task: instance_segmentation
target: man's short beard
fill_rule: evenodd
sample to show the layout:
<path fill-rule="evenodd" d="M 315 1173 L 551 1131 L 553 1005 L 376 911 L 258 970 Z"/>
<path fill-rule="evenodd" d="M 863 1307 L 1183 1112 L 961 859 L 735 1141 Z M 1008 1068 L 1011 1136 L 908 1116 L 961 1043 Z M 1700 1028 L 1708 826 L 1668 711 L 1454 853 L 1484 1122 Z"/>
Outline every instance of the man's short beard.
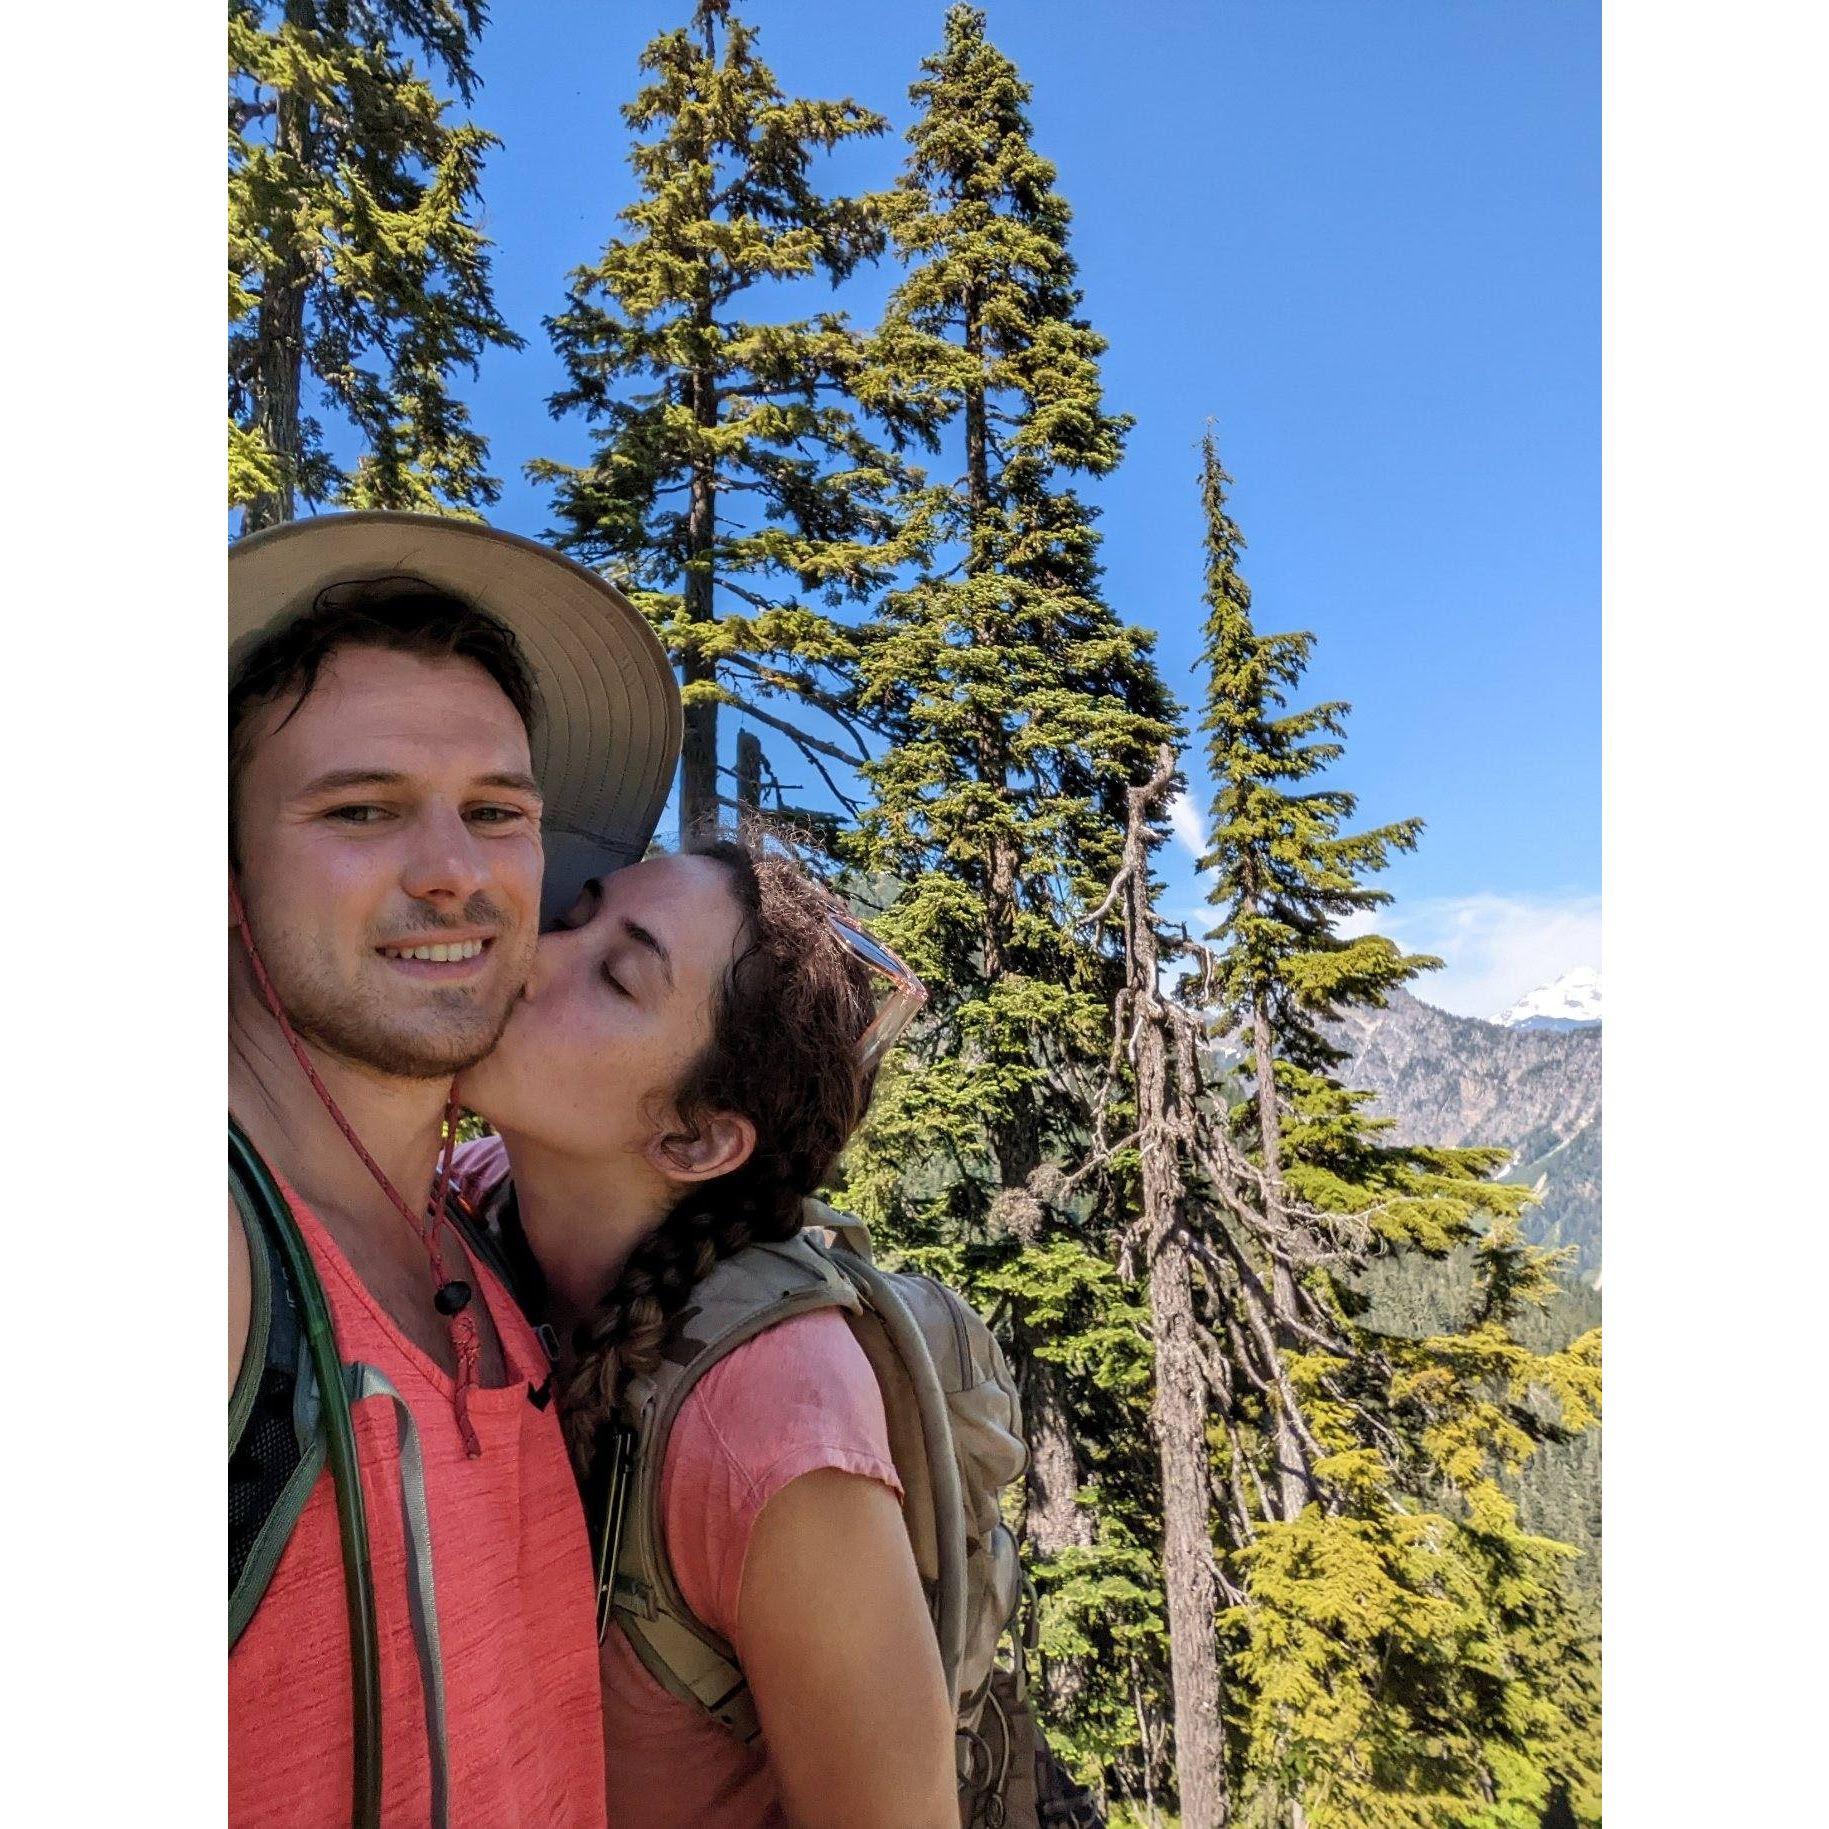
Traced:
<path fill-rule="evenodd" d="M 281 921 L 268 925 L 257 902 L 248 909 L 265 965 L 290 1026 L 312 1047 L 387 1078 L 416 1081 L 448 1080 L 486 1057 L 499 1041 L 533 961 L 530 931 L 508 917 L 492 898 L 479 891 L 468 899 L 461 914 L 448 920 L 431 920 L 422 912 L 410 935 L 390 930 L 386 940 L 394 946 L 432 942 L 461 923 L 491 932 L 492 962 L 499 973 L 508 954 L 525 954 L 512 984 L 440 985 L 387 982 L 364 988 L 361 972 L 346 975 L 319 937 Z M 250 982 L 245 987 L 260 1002 L 262 993 Z"/>
<path fill-rule="evenodd" d="M 471 1018 L 467 1032 L 412 1034 L 378 1021 L 371 1010 L 332 998 L 319 1005 L 311 996 L 287 1000 L 287 1013 L 296 1031 L 310 1044 L 390 1078 L 417 1080 L 445 1080 L 476 1064 L 495 1048 L 513 1010 L 513 998 L 505 998 L 500 1012 L 491 1023 L 487 1011 L 456 993 L 435 993 L 426 1013 L 435 1014 L 441 997 L 448 997 Z"/>

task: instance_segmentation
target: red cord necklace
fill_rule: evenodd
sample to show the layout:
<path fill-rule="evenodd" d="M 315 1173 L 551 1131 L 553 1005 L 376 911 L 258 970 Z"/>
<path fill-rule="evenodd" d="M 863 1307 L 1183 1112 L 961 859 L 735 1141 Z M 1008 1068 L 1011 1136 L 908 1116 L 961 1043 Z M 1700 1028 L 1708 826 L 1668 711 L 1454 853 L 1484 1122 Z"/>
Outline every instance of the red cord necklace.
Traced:
<path fill-rule="evenodd" d="M 459 1108 L 454 1098 L 447 1102 L 444 1121 L 444 1139 L 432 1203 L 423 1222 L 417 1218 L 361 1141 L 316 1070 L 305 1047 L 287 1017 L 256 946 L 238 887 L 230 878 L 231 911 L 263 997 L 316 1094 L 371 1175 L 426 1249 L 435 1284 L 434 1305 L 447 1320 L 457 1368 L 454 1390 L 454 1412 L 468 1458 L 480 1458 L 482 1449 L 469 1415 L 468 1395 L 476 1385 L 481 1343 L 471 1305 L 474 1292 L 470 1282 L 448 1276 L 441 1247 L 454 1154 Z"/>

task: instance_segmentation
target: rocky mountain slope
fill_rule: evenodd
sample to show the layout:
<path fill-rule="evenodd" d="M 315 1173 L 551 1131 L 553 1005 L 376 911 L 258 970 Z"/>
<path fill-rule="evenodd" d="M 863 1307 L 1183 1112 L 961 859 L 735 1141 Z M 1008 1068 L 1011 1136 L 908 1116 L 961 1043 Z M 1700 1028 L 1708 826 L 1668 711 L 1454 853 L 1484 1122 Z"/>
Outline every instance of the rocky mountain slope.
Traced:
<path fill-rule="evenodd" d="M 1538 1188 L 1540 1198 L 1525 1222 L 1528 1234 L 1540 1242 L 1577 1248 L 1576 1274 L 1597 1283 L 1601 1265 L 1601 1030 L 1597 1022 L 1568 1027 L 1508 1026 L 1450 1014 L 1399 990 L 1384 1010 L 1353 1011 L 1339 1026 L 1335 1038 L 1353 1057 L 1341 1071 L 1344 1081 L 1375 1093 L 1374 1111 L 1394 1119 L 1402 1140 L 1449 1145 L 1496 1144 L 1514 1151 L 1514 1161 L 1505 1178 Z"/>

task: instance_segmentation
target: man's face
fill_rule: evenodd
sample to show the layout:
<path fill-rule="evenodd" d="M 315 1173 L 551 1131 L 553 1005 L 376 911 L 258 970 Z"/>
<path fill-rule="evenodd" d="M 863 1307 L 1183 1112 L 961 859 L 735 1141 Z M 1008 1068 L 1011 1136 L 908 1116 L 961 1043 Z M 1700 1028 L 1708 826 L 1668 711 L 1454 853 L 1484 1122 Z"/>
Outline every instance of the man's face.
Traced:
<path fill-rule="evenodd" d="M 287 698 L 254 714 L 253 747 L 236 789 L 241 885 L 253 933 L 286 1013 L 303 1037 L 332 1052 L 398 1078 L 443 1078 L 480 1059 L 494 1045 L 530 967 L 537 934 L 543 856 L 527 735 L 509 699 L 475 662 L 346 647 L 330 657 L 305 701 Z"/>

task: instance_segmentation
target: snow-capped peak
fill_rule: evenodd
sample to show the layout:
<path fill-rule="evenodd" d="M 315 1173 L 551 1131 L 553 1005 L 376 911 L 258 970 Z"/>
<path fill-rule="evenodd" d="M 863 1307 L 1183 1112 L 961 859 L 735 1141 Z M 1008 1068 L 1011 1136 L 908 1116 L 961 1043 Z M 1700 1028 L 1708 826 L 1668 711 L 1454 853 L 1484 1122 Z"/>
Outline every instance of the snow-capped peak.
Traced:
<path fill-rule="evenodd" d="M 1548 984 L 1538 987 L 1492 1019 L 1498 1025 L 1516 1028 L 1572 1028 L 1599 1023 L 1602 1018 L 1601 978 L 1597 969 L 1585 966 L 1572 969 Z"/>

